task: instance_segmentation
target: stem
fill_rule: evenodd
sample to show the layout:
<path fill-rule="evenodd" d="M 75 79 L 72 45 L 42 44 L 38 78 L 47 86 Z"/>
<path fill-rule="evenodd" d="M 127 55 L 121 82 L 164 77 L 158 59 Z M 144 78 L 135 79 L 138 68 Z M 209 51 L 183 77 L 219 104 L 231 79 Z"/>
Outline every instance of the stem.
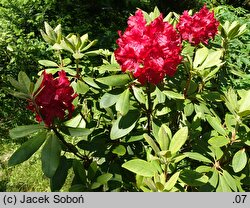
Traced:
<path fill-rule="evenodd" d="M 147 111 L 147 110 L 145 106 L 146 105 L 144 105 L 141 103 L 139 101 L 136 97 L 133 90 L 132 86 L 129 86 L 129 89 L 132 95 L 135 99 L 136 103 L 137 102 L 141 108 L 142 109 L 146 111 Z"/>
<path fill-rule="evenodd" d="M 79 63 L 79 59 L 77 59 L 75 60 L 76 64 L 76 74 L 77 72 L 76 76 L 78 80 L 80 77 L 80 72 Z"/>
<path fill-rule="evenodd" d="M 63 63 L 62 59 L 61 52 L 60 50 L 57 50 L 57 53 L 59 58 L 60 66 L 63 67 Z"/>
<path fill-rule="evenodd" d="M 188 77 L 184 90 L 183 95 L 184 93 L 184 98 L 187 98 L 187 93 L 190 86 L 190 84 L 192 76 L 190 72 L 189 71 Z"/>
<path fill-rule="evenodd" d="M 81 155 L 75 147 L 70 143 L 66 142 L 63 136 L 63 134 L 62 136 L 55 127 L 51 127 L 51 128 L 60 141 L 67 147 L 70 152 L 71 152 L 76 156 L 81 159 L 85 161 L 88 161 L 89 160 L 88 157 Z"/>
<path fill-rule="evenodd" d="M 148 102 L 147 117 L 147 127 L 148 135 L 150 135 L 151 129 L 151 121 L 152 105 L 151 98 L 150 89 L 150 85 L 148 82 L 146 87 L 147 97 Z"/>

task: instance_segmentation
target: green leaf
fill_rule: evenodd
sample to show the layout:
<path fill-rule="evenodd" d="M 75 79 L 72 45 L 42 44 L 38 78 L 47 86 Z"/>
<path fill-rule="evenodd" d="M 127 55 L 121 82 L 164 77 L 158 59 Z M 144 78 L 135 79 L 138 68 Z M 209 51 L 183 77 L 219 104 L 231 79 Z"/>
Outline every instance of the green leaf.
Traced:
<path fill-rule="evenodd" d="M 218 183 L 219 177 L 219 173 L 215 168 L 213 171 L 213 174 L 209 180 L 208 183 L 215 188 L 216 188 Z"/>
<path fill-rule="evenodd" d="M 92 181 L 95 177 L 97 170 L 97 162 L 95 161 L 93 161 L 90 165 L 87 172 L 87 178 Z"/>
<path fill-rule="evenodd" d="M 78 80 L 76 84 L 76 91 L 75 89 L 76 93 L 80 94 L 84 94 L 89 91 L 89 86 L 80 80 Z"/>
<path fill-rule="evenodd" d="M 117 88 L 119 89 L 114 89 L 104 94 L 101 98 L 100 103 L 100 107 L 103 108 L 107 108 L 115 104 L 118 100 L 122 92 L 121 90 L 123 89 Z"/>
<path fill-rule="evenodd" d="M 219 184 L 216 191 L 219 192 L 232 192 L 226 181 L 226 180 L 223 175 L 220 175 L 219 173 Z"/>
<path fill-rule="evenodd" d="M 188 116 L 192 115 L 192 114 L 194 111 L 194 106 L 192 102 L 190 102 L 186 104 L 184 108 L 184 112 L 186 116 Z"/>
<path fill-rule="evenodd" d="M 185 99 L 183 94 L 180 94 L 172 91 L 166 90 L 162 92 L 168 97 L 174 99 Z"/>
<path fill-rule="evenodd" d="M 11 77 L 8 77 L 8 81 L 10 82 L 12 86 L 16 88 L 18 91 L 22 92 L 26 92 L 25 88 L 26 90 L 25 86 L 22 85 L 17 81 Z"/>
<path fill-rule="evenodd" d="M 133 159 L 123 164 L 122 167 L 136 174 L 146 177 L 153 177 L 154 175 L 157 171 L 157 169 L 150 163 L 141 159 Z"/>
<path fill-rule="evenodd" d="M 203 162 L 208 163 L 212 163 L 212 161 L 201 154 L 196 152 L 184 152 L 186 153 L 182 153 L 185 155 L 191 159 L 192 159 Z"/>
<path fill-rule="evenodd" d="M 50 133 L 44 146 L 41 153 L 42 169 L 45 175 L 50 178 L 54 175 L 59 165 L 60 161 L 61 146 L 59 141 L 57 137 L 54 134 Z"/>
<path fill-rule="evenodd" d="M 48 60 L 39 60 L 38 63 L 43 66 L 48 67 L 58 67 L 58 64 L 52 61 Z"/>
<path fill-rule="evenodd" d="M 223 170 L 223 175 L 227 184 L 228 184 L 233 191 L 237 192 L 237 190 L 236 179 L 232 178 L 234 177 L 232 176 L 225 170 Z"/>
<path fill-rule="evenodd" d="M 84 77 L 82 78 L 84 82 L 85 82 L 89 85 L 94 88 L 101 89 L 99 85 L 95 82 L 93 78 L 89 77 Z"/>
<path fill-rule="evenodd" d="M 138 88 L 134 86 L 132 86 L 133 91 L 134 95 L 136 98 L 140 103 L 145 104 L 146 103 L 146 99 L 144 93 L 143 95 L 143 90 L 140 88 Z"/>
<path fill-rule="evenodd" d="M 15 91 L 8 88 L 3 87 L 4 91 L 8 92 L 7 93 L 12 95 L 18 98 L 25 99 L 26 100 L 31 98 L 30 95 L 29 95 L 25 93 Z"/>
<path fill-rule="evenodd" d="M 49 73 L 54 74 L 58 72 L 59 71 L 64 70 L 64 71 L 72 76 L 75 76 L 76 75 L 76 71 L 71 69 L 72 68 L 65 67 L 61 67 L 59 68 L 48 68 L 46 69 L 46 73 Z M 41 74 L 42 76 L 42 74 L 44 70 L 42 70 L 38 72 L 39 77 Z"/>
<path fill-rule="evenodd" d="M 236 21 L 234 21 L 230 26 L 228 30 L 228 38 L 230 39 L 234 39 L 236 35 L 240 32 L 239 29 L 241 26 L 241 24 Z"/>
<path fill-rule="evenodd" d="M 54 175 L 50 180 L 50 185 L 51 191 L 60 191 L 60 190 L 63 186 L 65 182 L 68 175 L 68 170 L 71 168 L 72 164 L 73 163 L 64 156 L 63 155 L 60 159 L 60 162 L 58 167 Z"/>
<path fill-rule="evenodd" d="M 173 154 L 180 150 L 180 149 L 185 143 L 188 137 L 188 128 L 186 127 L 182 127 L 184 128 L 179 129 L 175 134 L 172 139 L 170 143 L 169 149 L 171 152 Z"/>
<path fill-rule="evenodd" d="M 36 82 L 32 93 L 33 94 L 35 94 L 41 85 L 41 84 L 43 80 L 43 76 L 42 74 Z"/>
<path fill-rule="evenodd" d="M 247 156 L 244 148 L 235 153 L 235 155 L 233 157 L 232 162 L 232 166 L 235 173 L 239 172 L 244 169 L 247 163 Z"/>
<path fill-rule="evenodd" d="M 52 45 L 56 42 L 55 41 L 47 35 L 46 34 L 43 30 L 40 30 L 40 32 L 44 40 L 48 43 Z"/>
<path fill-rule="evenodd" d="M 46 22 L 44 22 L 45 31 L 49 38 L 55 41 L 56 41 L 56 34 L 52 27 Z"/>
<path fill-rule="evenodd" d="M 90 42 L 87 46 L 83 47 L 81 45 L 80 51 L 82 52 L 87 50 L 91 47 L 95 45 L 98 41 L 96 40 L 94 40 Z"/>
<path fill-rule="evenodd" d="M 143 134 L 144 137 L 147 142 L 150 146 L 151 148 L 152 146 L 152 148 L 156 154 L 160 152 L 160 150 L 156 143 L 154 141 L 149 135 L 145 133 L 146 134 Z"/>
<path fill-rule="evenodd" d="M 14 139 L 15 139 L 27 136 L 36 132 L 42 129 L 44 129 L 44 126 L 39 124 L 35 124 L 37 125 L 31 125 L 19 126 L 14 128 L 9 131 L 10 137 Z"/>
<path fill-rule="evenodd" d="M 202 165 L 198 167 L 197 167 L 195 171 L 200 172 L 198 173 L 202 173 L 211 172 L 212 171 L 212 167 L 203 165 Z"/>
<path fill-rule="evenodd" d="M 170 142 L 171 142 L 171 131 L 164 123 L 160 128 L 158 134 L 158 138 L 156 138 L 160 146 L 161 150 L 168 150 Z"/>
<path fill-rule="evenodd" d="M 83 117 L 79 114 L 78 115 L 73 118 L 72 118 L 69 120 L 65 122 L 64 121 L 64 125 L 68 127 L 79 128 L 84 128 L 86 127 L 86 123 Z"/>
<path fill-rule="evenodd" d="M 164 186 L 164 190 L 169 191 L 174 187 L 179 177 L 180 173 L 181 172 L 176 172 L 176 173 L 172 175 Z"/>
<path fill-rule="evenodd" d="M 230 139 L 228 137 L 220 136 L 217 136 L 213 137 L 210 139 L 208 141 L 209 144 L 215 147 L 221 147 L 226 145 L 230 143 Z"/>
<path fill-rule="evenodd" d="M 193 63 L 193 67 L 196 68 L 200 66 L 204 61 L 207 57 L 208 55 L 209 50 L 205 47 L 198 49 L 195 54 L 194 62 Z"/>
<path fill-rule="evenodd" d="M 47 132 L 43 131 L 37 134 L 30 139 L 25 142 L 20 148 L 16 150 L 12 156 L 10 158 L 8 164 L 10 166 L 16 165 L 25 161 L 31 157 L 40 147 L 44 142 L 45 141 Z"/>
<path fill-rule="evenodd" d="M 85 187 L 85 185 L 81 184 L 74 184 L 76 185 L 72 185 L 69 189 L 69 192 L 82 192 L 87 191 Z"/>
<path fill-rule="evenodd" d="M 127 74 L 122 74 L 118 75 L 114 75 L 106 77 L 101 78 L 97 78 L 96 81 L 101 83 L 105 85 L 112 86 L 124 86 L 130 82 L 132 81 L 129 75 Z"/>
<path fill-rule="evenodd" d="M 102 184 L 103 185 L 107 183 L 113 176 L 111 173 L 104 173 L 106 174 L 102 174 L 102 175 L 97 177 L 96 182 Z"/>
<path fill-rule="evenodd" d="M 180 180 L 190 186 L 200 186 L 205 185 L 208 181 L 209 178 L 205 175 L 201 173 L 199 173 L 195 171 L 184 169 L 185 170 L 181 171 L 180 176 L 179 175 Z"/>
<path fill-rule="evenodd" d="M 126 154 L 126 149 L 123 145 L 119 145 L 115 147 L 112 151 L 112 153 L 119 155 L 117 156 L 122 156 Z"/>
<path fill-rule="evenodd" d="M 70 135 L 74 137 L 78 137 L 87 136 L 91 133 L 91 130 L 86 128 L 74 128 L 70 127 L 66 129 L 68 129 Z"/>
<path fill-rule="evenodd" d="M 129 97 L 130 93 L 129 89 L 126 89 L 119 97 L 117 102 L 116 103 L 116 111 L 119 111 L 123 116 L 127 114 L 129 110 L 130 105 L 130 101 Z"/>
<path fill-rule="evenodd" d="M 117 120 L 113 123 L 110 134 L 110 138 L 113 140 L 118 139 L 126 135 L 133 130 L 139 118 L 140 114 L 140 112 L 136 110 L 131 110 L 124 116 L 119 116 Z"/>
<path fill-rule="evenodd" d="M 215 130 L 219 133 L 224 136 L 226 136 L 226 132 L 224 128 L 222 126 L 218 118 L 214 117 L 213 117 L 210 115 L 206 115 L 206 118 L 208 122 L 214 129 Z"/>
<path fill-rule="evenodd" d="M 76 52 L 78 53 L 73 53 L 74 60 L 75 59 L 82 59 L 84 56 L 84 54 L 80 53 Z"/>
<path fill-rule="evenodd" d="M 216 50 L 218 51 L 213 51 L 209 53 L 207 57 L 203 63 L 199 68 L 201 69 L 208 68 L 221 64 L 222 60 L 220 58 L 222 55 L 222 50 Z"/>
<path fill-rule="evenodd" d="M 120 64 L 107 64 L 100 66 L 98 69 L 99 72 L 103 73 L 107 71 L 109 72 L 116 71 L 121 71 L 121 69 L 119 65 Z"/>
<path fill-rule="evenodd" d="M 74 173 L 76 178 L 74 179 L 79 183 L 85 184 L 87 183 L 87 179 L 86 172 L 84 168 L 84 164 L 80 161 L 75 159 L 73 161 L 73 167 Z"/>
<path fill-rule="evenodd" d="M 20 71 L 18 75 L 18 81 L 21 86 L 23 86 L 24 91 L 22 92 L 29 94 L 33 93 L 31 91 L 31 82 L 29 78 L 26 74 L 25 72 L 21 71 Z"/>
<path fill-rule="evenodd" d="M 157 105 L 159 103 L 164 103 L 166 99 L 166 97 L 164 93 L 157 87 L 156 86 L 154 93 L 152 93 L 156 95 L 156 101 Z"/>
<path fill-rule="evenodd" d="M 240 104 L 239 109 L 239 113 L 238 113 L 241 117 L 245 116 L 250 115 L 250 101 L 249 103 L 250 97 L 250 90 L 248 90 L 244 96 L 239 102 Z"/>

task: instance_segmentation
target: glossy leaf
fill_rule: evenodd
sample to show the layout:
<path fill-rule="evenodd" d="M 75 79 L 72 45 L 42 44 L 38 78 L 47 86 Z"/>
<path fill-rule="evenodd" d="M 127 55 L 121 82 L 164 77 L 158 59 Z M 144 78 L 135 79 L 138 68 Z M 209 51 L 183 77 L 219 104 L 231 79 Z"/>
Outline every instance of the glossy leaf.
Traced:
<path fill-rule="evenodd" d="M 208 122 L 213 128 L 215 130 L 219 133 L 224 136 L 226 136 L 226 132 L 224 128 L 222 126 L 218 118 L 210 116 L 211 115 L 207 115 L 206 118 Z"/>
<path fill-rule="evenodd" d="M 50 178 L 54 175 L 59 165 L 60 161 L 61 145 L 58 139 L 53 133 L 49 134 L 46 142 L 42 150 L 41 155 L 42 165 L 42 169 L 45 175 Z"/>
<path fill-rule="evenodd" d="M 75 89 L 76 93 L 80 94 L 84 94 L 89 91 L 89 86 L 80 80 L 78 80 L 76 84 L 76 88 Z"/>
<path fill-rule="evenodd" d="M 235 181 L 237 181 L 232 177 L 234 176 L 232 176 L 225 170 L 223 170 L 223 175 L 225 179 L 226 182 L 233 191 L 237 192 L 237 186 Z"/>
<path fill-rule="evenodd" d="M 96 81 L 101 83 L 105 85 L 112 86 L 124 86 L 130 82 L 131 82 L 131 79 L 128 74 L 122 74 L 118 75 L 114 75 L 106 77 L 98 78 L 97 77 Z"/>
<path fill-rule="evenodd" d="M 241 149 L 243 150 L 239 150 L 238 153 L 237 151 L 233 157 L 232 162 L 232 166 L 235 173 L 239 172 L 244 169 L 247 163 L 247 156 L 245 150 L 246 149 Z"/>
<path fill-rule="evenodd" d="M 228 185 L 226 181 L 226 180 L 223 175 L 219 174 L 219 184 L 216 191 L 219 192 L 232 192 L 230 187 Z"/>
<path fill-rule="evenodd" d="M 157 169 L 150 163 L 141 159 L 133 159 L 123 164 L 122 167 L 136 174 L 147 177 L 153 177 L 154 175 L 157 171 Z"/>
<path fill-rule="evenodd" d="M 65 182 L 68 175 L 68 170 L 71 168 L 72 164 L 73 163 L 64 156 L 63 155 L 60 159 L 60 162 L 58 167 L 54 175 L 50 180 L 50 185 L 51 191 L 60 191 L 60 190 L 63 186 Z"/>
<path fill-rule="evenodd" d="M 142 89 L 140 88 L 138 88 L 134 86 L 132 86 L 133 91 L 134 95 L 139 102 L 143 104 L 147 103 L 146 102 L 146 98 L 144 94 Z"/>
<path fill-rule="evenodd" d="M 215 147 L 221 147 L 226 145 L 229 144 L 230 140 L 228 137 L 220 136 L 217 136 L 213 137 L 210 139 L 208 141 L 209 144 Z"/>
<path fill-rule="evenodd" d="M 110 138 L 113 140 L 118 139 L 126 135 L 133 130 L 138 120 L 140 115 L 139 111 L 135 110 L 130 110 L 125 116 L 121 116 L 115 121 L 114 122 L 112 126 L 110 134 Z"/>
<path fill-rule="evenodd" d="M 122 156 L 126 154 L 126 149 L 123 145 L 119 145 L 115 147 L 112 151 L 112 153 L 116 154 L 120 156 Z"/>
<path fill-rule="evenodd" d="M 185 99 L 183 95 L 172 91 L 166 90 L 162 92 L 168 97 L 174 99 Z"/>
<path fill-rule="evenodd" d="M 15 139 L 27 136 L 34 133 L 39 131 L 40 130 L 46 128 L 42 125 L 38 124 L 34 125 L 32 125 L 18 126 L 14 128 L 9 131 L 9 134 L 11 138 Z"/>
<path fill-rule="evenodd" d="M 170 127 L 167 127 L 164 123 L 160 128 L 158 133 L 158 137 L 157 140 L 160 146 L 161 150 L 168 150 L 171 140 L 171 132 L 169 128 Z"/>
<path fill-rule="evenodd" d="M 213 175 L 211 177 L 208 182 L 212 187 L 216 188 L 219 180 L 219 173 L 215 168 L 213 171 Z"/>
<path fill-rule="evenodd" d="M 205 175 L 201 173 L 196 172 L 196 171 L 189 170 L 183 169 L 185 170 L 182 170 L 179 177 L 181 180 L 182 181 L 188 185 L 193 186 L 200 186 L 204 185 L 208 182 L 209 178 Z"/>
<path fill-rule="evenodd" d="M 48 60 L 39 60 L 38 63 L 43 66 L 48 67 L 58 67 L 58 64 L 52 61 Z"/>
<path fill-rule="evenodd" d="M 196 152 L 184 152 L 186 153 L 182 153 L 185 155 L 191 159 L 192 159 L 203 162 L 208 163 L 212 163 L 212 161 L 201 154 Z"/>
<path fill-rule="evenodd" d="M 26 141 L 19 149 L 18 148 L 10 158 L 8 162 L 8 165 L 11 166 L 16 165 L 25 161 L 31 157 L 41 146 L 44 142 L 45 141 L 47 132 L 43 131 L 35 135 L 31 138 Z"/>
<path fill-rule="evenodd" d="M 173 154 L 180 150 L 180 149 L 185 143 L 188 137 L 188 128 L 186 127 L 182 127 L 184 128 L 179 129 L 175 134 L 172 139 L 169 146 L 169 149 L 171 152 Z"/>
<path fill-rule="evenodd" d="M 73 168 L 75 175 L 76 178 L 74 179 L 79 183 L 85 184 L 87 183 L 87 179 L 86 172 L 84 168 L 84 164 L 80 161 L 75 159 L 73 161 Z"/>
<path fill-rule="evenodd" d="M 130 105 L 130 101 L 129 97 L 130 93 L 129 89 L 126 89 L 119 97 L 117 102 L 116 103 L 116 110 L 122 114 L 120 115 L 124 115 L 123 116 L 127 114 L 129 110 Z"/>
<path fill-rule="evenodd" d="M 102 174 L 102 175 L 97 177 L 96 182 L 97 182 L 103 185 L 107 183 L 113 176 L 111 173 L 104 173 L 106 174 Z"/>
<path fill-rule="evenodd" d="M 166 191 L 170 191 L 175 185 L 179 177 L 180 173 L 181 172 L 177 172 L 171 176 L 168 180 L 166 184 L 165 183 L 164 188 Z"/>
<path fill-rule="evenodd" d="M 68 131 L 71 136 L 75 137 L 88 136 L 91 132 L 91 130 L 86 128 L 76 128 L 71 127 L 67 128 Z"/>
<path fill-rule="evenodd" d="M 239 111 L 239 115 L 242 117 L 245 116 L 250 115 L 250 101 L 249 103 L 250 97 L 250 90 L 248 90 L 244 96 L 240 101 Z"/>
<path fill-rule="evenodd" d="M 209 50 L 205 47 L 198 49 L 195 54 L 194 62 L 193 63 L 193 67 L 196 68 L 202 64 L 207 57 L 208 55 Z"/>
<path fill-rule="evenodd" d="M 31 82 L 29 78 L 26 74 L 25 72 L 21 71 L 20 71 L 18 75 L 18 81 L 20 84 L 21 86 L 22 84 L 24 91 L 22 92 L 29 94 L 31 94 Z"/>
<path fill-rule="evenodd" d="M 153 149 L 156 154 L 160 152 L 160 150 L 156 143 L 154 141 L 148 134 L 145 134 L 143 135 L 145 139 L 152 149 Z"/>
<path fill-rule="evenodd" d="M 122 92 L 121 89 L 116 89 L 112 90 L 104 94 L 101 98 L 100 103 L 100 107 L 103 108 L 107 108 L 115 104 L 118 100 Z"/>

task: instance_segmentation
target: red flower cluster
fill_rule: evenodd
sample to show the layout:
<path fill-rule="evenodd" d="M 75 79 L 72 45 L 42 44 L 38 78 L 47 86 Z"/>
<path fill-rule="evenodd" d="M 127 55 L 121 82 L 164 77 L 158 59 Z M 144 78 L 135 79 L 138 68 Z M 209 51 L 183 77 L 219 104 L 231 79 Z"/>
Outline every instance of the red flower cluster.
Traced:
<path fill-rule="evenodd" d="M 191 16 L 187 13 L 189 12 L 185 10 L 180 18 L 179 22 L 176 27 L 182 37 L 182 39 L 189 41 L 190 43 L 194 45 L 199 45 L 197 44 L 202 43 L 207 44 L 209 39 L 214 37 L 217 33 L 218 31 L 219 21 L 215 20 L 214 13 L 209 11 L 206 7 L 206 5 L 204 5 L 204 7 L 198 12 Z"/>
<path fill-rule="evenodd" d="M 128 27 L 122 35 L 121 31 L 118 32 L 120 37 L 117 41 L 119 48 L 115 50 L 115 56 L 117 61 L 121 66 L 123 73 L 127 70 L 131 71 L 135 77 L 143 85 L 147 83 L 157 84 L 162 81 L 166 74 L 170 76 L 174 75 L 177 69 L 178 64 L 181 62 L 182 58 L 180 55 L 181 51 L 181 37 L 175 30 L 172 25 L 167 22 L 164 22 L 162 15 L 157 18 L 147 25 L 146 21 L 141 10 L 137 10 L 134 16 L 129 17 L 128 22 Z"/>
<path fill-rule="evenodd" d="M 66 75 L 65 71 L 62 70 L 58 73 L 59 77 L 55 79 L 53 78 L 52 74 L 47 74 L 44 70 L 43 75 L 43 80 L 39 88 L 34 96 L 34 104 L 30 99 L 28 109 L 29 109 L 36 113 L 36 120 L 39 122 L 44 121 L 46 126 L 52 126 L 54 118 L 64 119 L 65 115 L 65 111 L 68 110 L 68 115 L 70 118 L 74 109 L 72 102 L 77 95 L 75 94 L 73 89 L 70 85 L 70 83 Z"/>

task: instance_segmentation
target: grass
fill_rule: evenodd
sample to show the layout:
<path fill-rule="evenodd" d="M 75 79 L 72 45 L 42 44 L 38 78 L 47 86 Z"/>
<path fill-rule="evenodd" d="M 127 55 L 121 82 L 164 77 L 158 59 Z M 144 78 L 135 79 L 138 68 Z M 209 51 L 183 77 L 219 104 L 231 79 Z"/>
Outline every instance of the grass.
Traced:
<path fill-rule="evenodd" d="M 49 179 L 46 177 L 44 175 L 41 168 L 40 151 L 36 152 L 30 159 L 14 167 L 8 167 L 8 160 L 14 152 L 20 145 L 16 142 L 12 140 L 0 139 L 0 192 L 50 192 L 50 186 Z M 69 176 L 64 186 L 60 191 L 68 191 L 71 181 L 72 177 Z M 74 173 L 70 172 L 69 174 L 71 175 Z"/>

